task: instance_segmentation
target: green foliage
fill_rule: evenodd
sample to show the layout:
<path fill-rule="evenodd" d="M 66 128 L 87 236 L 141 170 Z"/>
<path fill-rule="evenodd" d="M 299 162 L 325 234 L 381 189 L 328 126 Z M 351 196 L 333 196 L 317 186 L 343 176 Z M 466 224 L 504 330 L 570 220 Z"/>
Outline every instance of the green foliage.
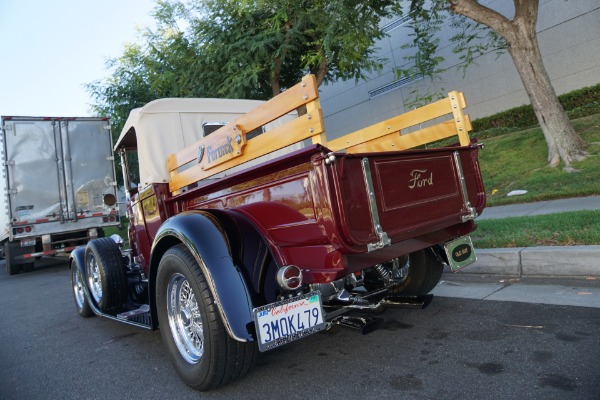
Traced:
<path fill-rule="evenodd" d="M 154 13 L 157 29 L 143 31 L 141 37 L 143 44 L 126 46 L 123 56 L 106 61 L 109 76 L 86 85 L 93 98 L 95 111 L 100 115 L 111 117 L 115 134 L 120 132 L 130 110 L 160 97 L 212 97 L 266 99 L 295 84 L 308 72 L 316 74 L 320 82 L 341 79 L 362 79 L 368 72 L 380 69 L 384 60 L 376 57 L 373 43 L 384 36 L 379 27 L 380 20 L 395 13 L 399 8 L 393 0 L 339 0 L 333 1 L 247 0 L 243 1 L 223 0 L 158 1 Z"/>
<path fill-rule="evenodd" d="M 518 128 L 525 128 L 537 125 L 537 120 L 535 114 L 531 105 L 525 105 L 517 107 L 486 117 L 477 119 L 472 122 L 473 130 L 477 132 L 495 128 L 507 127 Z"/>
<path fill-rule="evenodd" d="M 534 126 L 538 124 L 535 114 L 531 105 L 523 105 L 486 117 L 475 120 L 472 122 L 474 132 L 480 132 L 500 128 L 526 128 Z M 560 102 L 570 118 L 579 118 L 600 112 L 600 83 L 591 87 L 587 87 L 564 94 L 558 97 Z"/>

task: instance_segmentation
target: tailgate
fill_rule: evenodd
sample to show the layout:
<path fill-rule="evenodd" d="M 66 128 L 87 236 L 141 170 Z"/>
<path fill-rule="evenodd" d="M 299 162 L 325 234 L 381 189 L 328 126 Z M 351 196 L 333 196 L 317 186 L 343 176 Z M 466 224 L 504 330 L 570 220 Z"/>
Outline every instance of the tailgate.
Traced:
<path fill-rule="evenodd" d="M 339 212 L 337 224 L 341 234 L 349 246 L 369 246 L 369 250 L 374 250 L 387 244 L 433 232 L 471 220 L 482 211 L 485 204 L 485 196 L 477 158 L 479 146 L 472 146 L 412 151 L 347 155 L 337 161 L 333 172 L 337 181 L 335 195 Z"/>

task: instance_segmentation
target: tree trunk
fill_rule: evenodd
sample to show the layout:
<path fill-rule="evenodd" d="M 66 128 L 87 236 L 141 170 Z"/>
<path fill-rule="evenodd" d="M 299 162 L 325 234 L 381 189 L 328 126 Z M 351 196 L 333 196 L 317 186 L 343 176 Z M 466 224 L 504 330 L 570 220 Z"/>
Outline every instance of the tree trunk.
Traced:
<path fill-rule="evenodd" d="M 520 76 L 548 145 L 548 161 L 553 168 L 558 165 L 562 159 L 566 169 L 571 169 L 571 162 L 584 159 L 587 154 L 585 150 L 585 144 L 575 131 L 554 90 L 547 72 L 543 63 L 537 40 L 536 28 L 539 0 L 514 0 L 515 10 L 515 16 L 512 21 L 495 11 L 481 4 L 475 0 L 447 0 L 452 11 L 489 27 L 504 38 L 508 46 L 509 52 Z"/>
<path fill-rule="evenodd" d="M 507 39 L 508 49 L 530 100 L 548 146 L 548 161 L 553 168 L 558 165 L 562 159 L 566 167 L 570 168 L 573 161 L 581 160 L 586 155 L 585 144 L 575 131 L 554 90 L 544 65 L 534 31 L 533 36 L 524 24 L 515 23 L 514 35 L 508 35 Z"/>

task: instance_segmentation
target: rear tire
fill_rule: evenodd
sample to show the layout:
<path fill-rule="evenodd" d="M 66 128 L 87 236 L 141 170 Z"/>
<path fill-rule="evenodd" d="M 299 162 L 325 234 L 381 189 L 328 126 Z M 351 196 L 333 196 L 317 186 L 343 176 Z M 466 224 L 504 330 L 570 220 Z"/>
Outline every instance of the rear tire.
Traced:
<path fill-rule="evenodd" d="M 91 296 L 101 310 L 108 313 L 114 313 L 120 309 L 127 300 L 127 280 L 120 249 L 117 244 L 108 238 L 101 238 L 90 241 L 87 246 L 85 252 L 85 266 L 88 288 Z"/>
<path fill-rule="evenodd" d="M 200 266 L 184 245 L 180 244 L 168 250 L 162 258 L 158 267 L 156 293 L 157 312 L 162 338 L 171 360 L 180 377 L 188 386 L 200 391 L 209 390 L 228 383 L 246 374 L 255 362 L 257 351 L 256 343 L 235 341 L 228 334 L 212 294 Z"/>
<path fill-rule="evenodd" d="M 444 265 L 436 256 L 430 248 L 409 254 L 409 269 L 407 277 L 400 285 L 390 289 L 389 293 L 404 295 L 415 296 L 428 294 L 439 282 L 443 273 Z"/>

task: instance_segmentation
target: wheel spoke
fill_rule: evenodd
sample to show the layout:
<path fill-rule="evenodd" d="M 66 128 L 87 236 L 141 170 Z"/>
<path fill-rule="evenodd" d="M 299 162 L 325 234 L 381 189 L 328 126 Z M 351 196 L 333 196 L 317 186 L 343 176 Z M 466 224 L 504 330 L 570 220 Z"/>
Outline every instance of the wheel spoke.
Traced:
<path fill-rule="evenodd" d="M 181 355 L 190 363 L 194 364 L 199 362 L 203 354 L 204 348 L 203 326 L 201 318 L 201 312 L 192 289 L 188 280 L 182 274 L 174 274 L 170 279 L 167 286 L 167 312 L 169 321 L 169 325 L 176 345 Z"/>

